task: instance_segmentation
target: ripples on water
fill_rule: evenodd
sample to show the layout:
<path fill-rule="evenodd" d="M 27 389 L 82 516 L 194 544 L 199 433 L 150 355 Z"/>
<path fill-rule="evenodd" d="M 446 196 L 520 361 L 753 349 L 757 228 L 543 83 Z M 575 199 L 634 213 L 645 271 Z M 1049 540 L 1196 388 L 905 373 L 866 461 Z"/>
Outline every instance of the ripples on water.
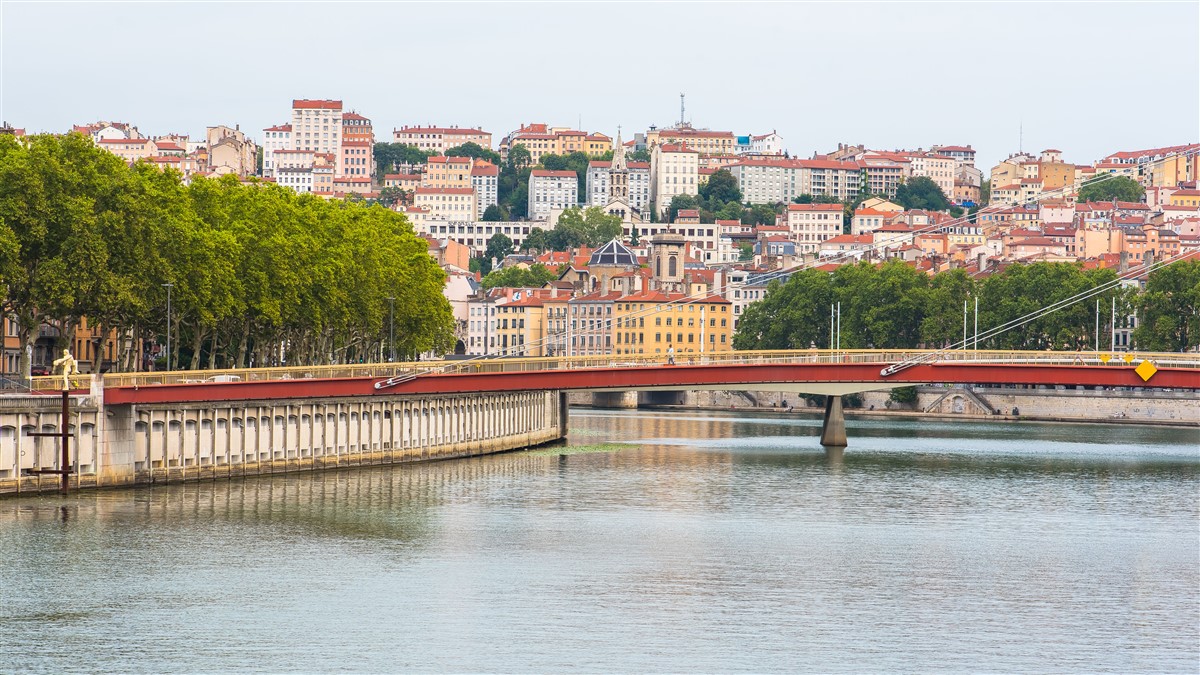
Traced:
<path fill-rule="evenodd" d="M 818 420 L 761 415 L 572 412 L 572 454 L 516 453 L 470 460 L 214 483 L 0 501 L 0 671 L 190 671 L 1177 671 L 1200 671 L 1200 452 L 1196 430 L 1108 426 L 850 421 L 850 449 L 827 455 L 817 443 Z"/>

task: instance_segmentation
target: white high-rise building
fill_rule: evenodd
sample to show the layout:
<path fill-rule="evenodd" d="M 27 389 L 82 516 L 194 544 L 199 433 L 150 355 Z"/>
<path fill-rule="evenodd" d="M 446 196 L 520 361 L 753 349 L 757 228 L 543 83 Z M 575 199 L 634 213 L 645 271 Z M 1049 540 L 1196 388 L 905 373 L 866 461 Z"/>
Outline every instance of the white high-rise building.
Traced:
<path fill-rule="evenodd" d="M 292 117 L 291 124 L 293 149 L 304 150 L 338 156 L 341 150 L 341 134 L 343 123 L 343 102 L 339 100 L 317 100 L 295 99 L 292 105 Z"/>

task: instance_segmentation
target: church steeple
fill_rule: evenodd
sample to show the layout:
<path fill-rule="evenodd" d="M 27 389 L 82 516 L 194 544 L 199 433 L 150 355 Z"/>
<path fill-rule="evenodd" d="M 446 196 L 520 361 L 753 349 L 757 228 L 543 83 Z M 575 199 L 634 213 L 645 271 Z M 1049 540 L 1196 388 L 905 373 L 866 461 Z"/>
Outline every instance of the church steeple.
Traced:
<path fill-rule="evenodd" d="M 615 144 L 613 148 L 613 156 L 612 163 L 610 167 L 610 171 L 627 171 L 627 166 L 624 147 L 621 136 L 620 127 L 618 127 L 618 133 Z"/>

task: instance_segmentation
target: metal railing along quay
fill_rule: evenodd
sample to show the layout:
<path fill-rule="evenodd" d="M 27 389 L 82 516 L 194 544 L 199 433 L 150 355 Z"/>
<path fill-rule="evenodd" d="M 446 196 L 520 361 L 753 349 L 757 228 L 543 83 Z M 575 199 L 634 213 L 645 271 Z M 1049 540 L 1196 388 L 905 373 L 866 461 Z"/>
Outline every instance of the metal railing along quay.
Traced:
<path fill-rule="evenodd" d="M 383 378 L 448 374 L 529 372 L 566 369 L 662 367 L 666 362 L 666 355 L 612 355 L 481 358 L 459 360 L 215 370 L 108 373 L 103 376 L 104 388 L 164 385 L 293 380 L 302 379 Z M 1200 353 L 1136 353 L 1127 362 L 1125 353 L 1115 354 L 1075 351 L 1070 352 L 970 350 L 810 350 L 738 351 L 675 354 L 675 366 L 886 364 L 902 363 L 914 358 L 936 356 L 929 364 L 1046 365 L 1074 365 L 1104 367 L 1134 367 L 1146 359 L 1157 367 L 1200 369 Z M 62 376 L 31 377 L 31 391 L 52 392 L 61 390 Z M 91 388 L 92 375 L 78 375 L 71 378 L 72 389 Z"/>

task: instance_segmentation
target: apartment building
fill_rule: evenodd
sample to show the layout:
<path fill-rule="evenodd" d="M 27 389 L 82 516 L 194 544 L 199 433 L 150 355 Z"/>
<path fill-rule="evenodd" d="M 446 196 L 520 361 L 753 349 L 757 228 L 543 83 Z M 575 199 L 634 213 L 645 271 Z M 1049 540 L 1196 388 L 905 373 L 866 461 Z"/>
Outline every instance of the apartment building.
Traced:
<path fill-rule="evenodd" d="M 262 176 L 266 178 L 273 178 L 275 174 L 276 162 L 275 152 L 282 150 L 291 150 L 293 146 L 292 137 L 292 129 L 290 123 L 266 128 L 263 131 L 263 151 Z"/>
<path fill-rule="evenodd" d="M 448 150 L 472 142 L 484 148 L 491 148 L 492 134 L 477 128 L 443 127 L 433 126 L 409 126 L 393 130 L 393 142 L 414 146 L 422 150 L 444 154 Z"/>
<path fill-rule="evenodd" d="M 818 252 L 822 243 L 842 234 L 843 208 L 841 204 L 788 204 L 782 218 L 789 231 L 789 238 L 796 243 L 797 253 L 814 255 Z"/>
<path fill-rule="evenodd" d="M 699 151 L 686 146 L 670 144 L 654 145 L 651 154 L 650 180 L 651 184 L 651 199 L 659 213 L 661 219 L 665 220 L 668 213 L 671 200 L 677 194 L 697 195 L 699 185 Z"/>
<path fill-rule="evenodd" d="M 295 99 L 292 103 L 292 149 L 331 154 L 336 157 L 340 151 L 342 128 L 343 104 L 341 100 L 323 100 Z"/>
<path fill-rule="evenodd" d="M 473 161 L 470 157 L 456 157 L 434 156 L 427 159 L 425 170 L 422 176 L 422 186 L 427 187 L 450 188 L 472 188 L 471 174 Z"/>
<path fill-rule="evenodd" d="M 736 155 L 737 143 L 736 137 L 732 132 L 724 131 L 714 131 L 703 129 L 696 129 L 686 125 L 681 125 L 677 127 L 660 129 L 651 128 L 646 135 L 646 142 L 648 146 L 667 145 L 686 146 L 704 155 Z"/>
<path fill-rule="evenodd" d="M 483 215 L 487 208 L 498 204 L 498 189 L 499 167 L 486 161 L 477 159 L 473 162 L 470 173 L 470 182 L 476 193 L 478 213 L 475 220 L 482 220 Z"/>
<path fill-rule="evenodd" d="M 420 187 L 414 191 L 414 205 L 419 208 L 423 207 L 428 209 L 428 216 L 430 220 L 464 221 L 473 219 L 478 211 L 475 190 L 469 186 L 456 188 Z"/>
<path fill-rule="evenodd" d="M 565 155 L 574 152 L 582 152 L 591 157 L 598 157 L 612 150 L 612 139 L 603 134 L 586 132 L 562 127 L 552 127 L 543 123 L 533 123 L 524 125 L 507 135 L 500 143 L 500 154 L 503 159 L 507 159 L 508 153 L 514 145 L 521 144 L 529 151 L 533 165 L 539 163 L 542 156 L 546 154 Z"/>
<path fill-rule="evenodd" d="M 536 169 L 531 172 L 528 185 L 528 218 L 536 220 L 547 220 L 553 210 L 561 210 L 578 205 L 578 182 L 576 172 L 567 170 L 556 170 Z"/>

